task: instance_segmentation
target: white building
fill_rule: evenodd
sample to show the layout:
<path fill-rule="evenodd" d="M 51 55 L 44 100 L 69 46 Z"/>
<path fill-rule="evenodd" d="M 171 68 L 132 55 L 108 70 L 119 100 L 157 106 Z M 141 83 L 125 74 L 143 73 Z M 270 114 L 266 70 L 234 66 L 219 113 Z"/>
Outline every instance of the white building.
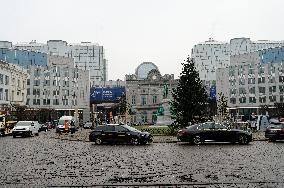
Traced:
<path fill-rule="evenodd" d="M 264 49 L 272 48 L 273 47 L 284 46 L 284 41 L 270 41 L 266 40 L 252 41 L 248 38 L 237 38 L 231 39 L 229 43 L 227 42 L 220 42 L 213 40 L 211 37 L 209 40 L 198 44 L 193 47 L 191 56 L 194 60 L 196 64 L 197 71 L 199 71 L 200 79 L 204 81 L 212 81 L 216 80 L 216 70 L 219 68 L 224 68 L 230 66 L 230 56 L 242 54 L 259 50 Z"/>
<path fill-rule="evenodd" d="M 47 53 L 51 55 L 55 55 L 73 58 L 75 63 L 74 66 L 76 66 L 80 69 L 85 70 L 89 70 L 90 74 L 90 84 L 94 86 L 94 82 L 99 81 L 107 81 L 107 61 L 105 58 L 105 52 L 103 46 L 99 46 L 98 44 L 89 42 L 83 42 L 76 44 L 69 44 L 65 41 L 59 40 L 48 40 L 47 44 L 37 43 L 33 41 L 29 43 L 22 43 L 12 46 L 17 49 L 21 49 L 33 51 L 37 51 Z"/>
<path fill-rule="evenodd" d="M 228 100 L 228 106 L 230 110 L 240 114 L 241 115 L 249 115 L 253 113 L 259 114 L 260 107 L 265 105 L 273 107 L 275 103 L 284 103 L 284 47 L 276 47 L 249 53 L 231 56 L 230 61 L 231 63 L 229 67 L 225 68 L 217 69 L 217 93 L 223 93 Z"/>
<path fill-rule="evenodd" d="M 16 65 L 10 64 L 6 62 L 2 61 L 0 61 L 0 106 L 3 111 L 4 109 L 2 108 L 8 107 L 8 108 L 12 106 L 13 105 L 25 105 L 26 99 L 27 87 L 27 83 L 26 81 L 28 77 L 26 70 Z"/>
<path fill-rule="evenodd" d="M 82 70 L 68 66 L 65 64 L 61 65 L 55 65 L 42 67 L 40 66 L 30 66 L 28 69 L 29 77 L 27 81 L 27 100 L 26 105 L 32 108 L 41 108 L 54 109 L 63 115 L 76 115 L 76 113 L 79 113 L 79 118 L 85 122 L 90 120 L 90 111 L 89 104 L 90 98 L 89 75 L 89 70 Z"/>

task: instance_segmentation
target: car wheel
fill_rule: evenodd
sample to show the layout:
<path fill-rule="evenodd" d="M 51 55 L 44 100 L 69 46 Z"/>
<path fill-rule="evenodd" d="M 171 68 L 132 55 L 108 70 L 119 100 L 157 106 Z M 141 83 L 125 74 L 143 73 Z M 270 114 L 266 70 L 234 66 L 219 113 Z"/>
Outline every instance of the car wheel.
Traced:
<path fill-rule="evenodd" d="M 0 137 L 4 137 L 5 135 L 5 133 L 2 129 L 0 132 Z"/>
<path fill-rule="evenodd" d="M 35 133 L 35 136 L 39 136 L 39 133 Z"/>
<path fill-rule="evenodd" d="M 16 134 L 13 134 L 13 138 L 16 138 Z"/>
<path fill-rule="evenodd" d="M 243 135 L 239 135 L 238 138 L 238 143 L 242 145 L 247 144 L 249 143 L 248 138 L 247 136 Z"/>
<path fill-rule="evenodd" d="M 204 141 L 203 140 L 201 137 L 202 136 L 197 135 L 195 137 L 194 135 L 193 142 L 196 146 L 197 145 L 203 144 Z"/>
<path fill-rule="evenodd" d="M 102 139 L 100 138 L 96 138 L 95 142 L 97 145 L 101 145 L 102 143 Z"/>
<path fill-rule="evenodd" d="M 136 138 L 131 138 L 130 143 L 133 145 L 138 145 L 139 144 L 139 140 Z"/>

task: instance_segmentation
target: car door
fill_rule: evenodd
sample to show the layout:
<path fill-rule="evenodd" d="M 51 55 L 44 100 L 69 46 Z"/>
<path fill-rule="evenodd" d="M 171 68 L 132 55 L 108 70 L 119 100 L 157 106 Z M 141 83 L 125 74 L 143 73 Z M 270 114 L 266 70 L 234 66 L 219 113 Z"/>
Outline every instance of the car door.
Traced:
<path fill-rule="evenodd" d="M 104 132 L 102 133 L 103 139 L 104 141 L 109 142 L 115 142 L 116 140 L 115 127 L 112 125 L 106 125 L 105 128 Z"/>
<path fill-rule="evenodd" d="M 213 128 L 213 124 L 215 123 L 211 122 L 205 122 L 207 123 L 203 123 L 200 128 L 201 128 L 201 132 L 200 133 L 203 139 L 206 140 L 212 140 L 214 138 L 213 131 L 214 131 Z"/>
<path fill-rule="evenodd" d="M 215 129 L 214 136 L 216 141 L 222 142 L 226 142 L 230 140 L 232 135 L 229 133 L 231 133 L 227 128 L 227 127 L 219 123 L 215 123 L 214 126 L 214 131 Z"/>
<path fill-rule="evenodd" d="M 129 132 L 128 129 L 127 129 L 124 127 L 120 125 L 116 125 L 118 126 L 115 126 L 116 134 L 117 134 L 116 141 L 122 143 L 128 142 L 129 138 L 128 133 Z"/>

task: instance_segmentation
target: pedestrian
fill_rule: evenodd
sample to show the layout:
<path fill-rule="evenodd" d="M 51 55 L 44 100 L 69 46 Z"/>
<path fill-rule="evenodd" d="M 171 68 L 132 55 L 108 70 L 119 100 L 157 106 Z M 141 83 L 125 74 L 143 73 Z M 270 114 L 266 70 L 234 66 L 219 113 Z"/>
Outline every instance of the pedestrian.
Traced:
<path fill-rule="evenodd" d="M 75 133 L 75 125 L 74 121 L 71 120 L 71 134 Z"/>

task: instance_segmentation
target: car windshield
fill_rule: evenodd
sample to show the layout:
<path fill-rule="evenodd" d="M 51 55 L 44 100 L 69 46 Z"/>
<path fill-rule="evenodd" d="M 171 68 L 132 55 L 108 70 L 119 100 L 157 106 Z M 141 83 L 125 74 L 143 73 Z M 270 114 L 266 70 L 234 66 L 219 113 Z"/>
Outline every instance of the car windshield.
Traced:
<path fill-rule="evenodd" d="M 142 132 L 134 128 L 127 125 L 120 125 L 123 127 L 131 131 L 136 132 Z"/>
<path fill-rule="evenodd" d="M 23 126 L 30 126 L 31 124 L 31 122 L 18 122 L 16 125 L 16 127 Z"/>

